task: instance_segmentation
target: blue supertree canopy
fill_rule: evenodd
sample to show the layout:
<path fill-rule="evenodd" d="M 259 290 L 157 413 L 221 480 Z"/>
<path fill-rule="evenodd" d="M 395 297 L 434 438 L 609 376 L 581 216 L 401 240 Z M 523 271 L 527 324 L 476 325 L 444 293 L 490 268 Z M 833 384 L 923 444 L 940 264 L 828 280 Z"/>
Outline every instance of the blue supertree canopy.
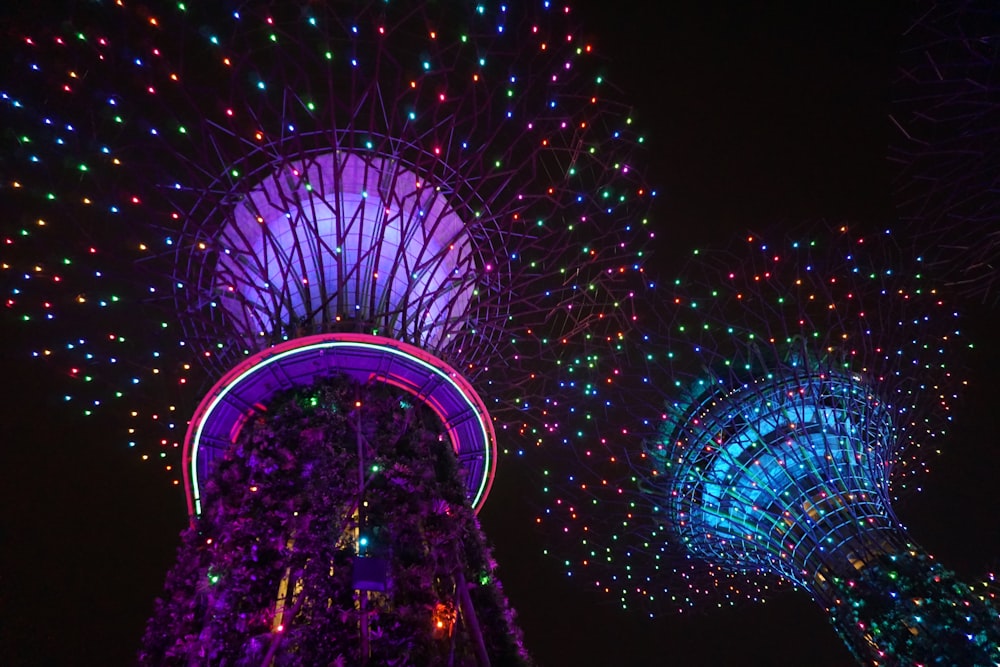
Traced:
<path fill-rule="evenodd" d="M 925 664 L 929 658 L 945 654 L 957 664 L 987 664 L 998 657 L 999 614 L 916 545 L 893 511 L 892 502 L 929 468 L 963 379 L 957 361 L 966 346 L 955 310 L 924 276 L 919 262 L 906 264 L 889 231 L 864 236 L 844 227 L 770 241 L 751 233 L 737 249 L 695 252 L 682 276 L 660 288 L 656 299 L 666 315 L 662 324 L 623 351 L 632 367 L 647 369 L 609 411 L 620 431 L 605 433 L 600 446 L 580 452 L 587 470 L 553 483 L 553 501 L 541 522 L 559 524 L 565 537 L 578 540 L 575 556 L 565 561 L 569 573 L 586 577 L 626 607 L 680 611 L 706 603 L 732 604 L 742 598 L 763 601 L 773 589 L 789 584 L 807 591 L 822 607 L 859 661 L 874 665 Z"/>

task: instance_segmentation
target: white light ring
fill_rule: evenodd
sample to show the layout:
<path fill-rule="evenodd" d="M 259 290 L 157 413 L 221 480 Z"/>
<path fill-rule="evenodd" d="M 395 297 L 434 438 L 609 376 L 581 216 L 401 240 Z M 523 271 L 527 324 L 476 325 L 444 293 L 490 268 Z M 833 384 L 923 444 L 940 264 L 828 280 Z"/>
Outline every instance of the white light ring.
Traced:
<path fill-rule="evenodd" d="M 383 382 L 398 387 L 430 407 L 442 420 L 456 455 L 466 468 L 469 497 L 474 510 L 480 511 L 492 486 L 496 465 L 496 437 L 487 409 L 468 381 L 449 365 L 417 347 L 398 341 L 372 335 L 342 333 L 301 337 L 264 350 L 248 358 L 225 374 L 204 397 L 190 421 L 184 444 L 182 466 L 189 513 L 192 519 L 201 513 L 200 484 L 208 473 L 205 457 L 201 456 L 203 439 L 207 433 L 224 433 L 229 441 L 239 430 L 240 422 L 254 406 L 263 403 L 274 394 L 294 387 L 312 385 L 317 374 L 310 374 L 306 380 L 284 372 L 279 380 L 274 371 L 288 368 L 304 357 L 310 359 L 325 358 L 325 363 L 317 372 L 330 376 L 340 373 L 351 375 L 360 380 Z M 264 394 L 242 395 L 257 387 L 262 376 L 273 379 L 277 386 L 269 387 Z M 460 410 L 446 411 L 448 402 L 462 406 Z M 475 416 L 475 428 L 465 423 L 469 414 Z M 328 358 L 323 353 L 327 350 L 342 353 Z M 436 384 L 429 393 L 420 391 L 429 384 Z M 361 366 L 349 366 L 351 360 Z"/>

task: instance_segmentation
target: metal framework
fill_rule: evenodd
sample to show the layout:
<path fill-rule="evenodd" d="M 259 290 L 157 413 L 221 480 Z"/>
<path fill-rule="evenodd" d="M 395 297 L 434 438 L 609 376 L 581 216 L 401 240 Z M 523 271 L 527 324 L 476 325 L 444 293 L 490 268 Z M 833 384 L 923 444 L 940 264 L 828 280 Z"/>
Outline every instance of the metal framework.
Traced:
<path fill-rule="evenodd" d="M 607 460 L 589 463 L 600 479 L 577 474 L 549 513 L 563 519 L 568 534 L 577 534 L 583 554 L 568 562 L 574 573 L 590 571 L 601 590 L 621 598 L 623 606 L 658 610 L 763 599 L 783 584 L 805 589 L 824 609 L 861 664 L 930 664 L 935 656 L 947 655 L 958 664 L 986 664 L 997 658 L 1000 615 L 917 546 L 893 512 L 892 503 L 926 467 L 950 419 L 951 404 L 962 381 L 951 364 L 964 344 L 956 313 L 922 275 L 920 265 L 905 262 L 888 232 L 863 237 L 843 228 L 810 238 L 768 240 L 749 235 L 743 249 L 697 251 L 684 272 L 658 293 L 665 315 L 662 325 L 633 346 L 647 373 L 631 387 L 648 387 L 644 400 L 632 394 L 619 399 L 633 427 L 606 436 Z M 586 505 L 605 508 L 586 517 Z"/>
<path fill-rule="evenodd" d="M 239 438 L 243 424 L 266 422 L 267 403 L 283 391 L 345 378 L 361 395 L 377 396 L 386 383 L 435 411 L 462 467 L 448 482 L 462 480 L 474 509 L 482 508 L 494 476 L 497 446 L 494 430 L 541 445 L 587 386 L 575 382 L 593 361 L 587 346 L 619 335 L 631 316 L 627 275 L 639 271 L 649 198 L 631 160 L 641 138 L 603 75 L 601 62 L 565 5 L 536 0 L 515 3 L 256 0 L 240 3 L 77 3 L 58 21 L 23 10 L 33 27 L 2 46 L 11 66 L 0 90 L 5 161 L 19 169 L 13 195 L 35 232 L 18 236 L 17 265 L 35 259 L 9 306 L 76 321 L 77 328 L 39 329 L 37 354 L 84 381 L 72 396 L 89 413 L 115 403 L 131 414 L 128 442 L 187 485 L 192 522 L 230 536 L 258 518 L 221 489 L 228 455 L 250 470 L 257 461 Z M 287 598 L 314 599 L 325 617 L 330 598 L 306 582 L 314 567 L 328 580 L 325 554 L 305 549 L 363 548 L 359 532 L 383 467 L 368 467 L 360 425 L 356 441 L 338 445 L 356 454 L 359 471 L 354 486 L 326 469 L 336 491 L 356 494 L 337 521 L 312 521 L 325 540 L 309 541 L 292 509 L 267 541 L 283 559 L 305 557 L 297 571 L 289 563 L 277 593 L 263 589 L 254 616 L 275 621 L 263 628 L 272 660 L 290 623 L 306 634 L 314 626 L 282 606 Z M 165 602 L 183 610 L 154 617 L 148 635 L 169 654 L 180 641 L 195 661 L 213 632 L 172 623 L 183 616 L 201 624 L 202 584 L 222 561 L 230 578 L 261 582 L 234 540 L 193 539 L 174 583 L 191 586 Z M 427 580 L 452 580 L 459 596 L 468 597 L 461 548 L 452 545 Z M 355 586 L 361 662 L 368 656 L 368 591 Z M 50 282 L 51 251 L 73 248 Z M 233 612 L 245 595 L 239 585 L 218 604 Z M 280 492 L 253 484 L 254 499 Z M 477 612 L 462 608 L 463 620 L 473 626 Z M 427 496 L 431 513 L 450 509 Z M 293 495 L 281 508 L 306 501 Z M 224 628 L 239 634 L 242 620 Z"/>
<path fill-rule="evenodd" d="M 954 2 L 906 3 L 901 7 L 905 27 L 899 40 L 900 51 L 891 93 L 891 120 L 897 131 L 888 151 L 893 173 L 894 199 L 900 219 L 919 234 L 917 249 L 962 292 L 983 301 L 996 302 L 1000 259 L 1000 210 L 995 193 L 1000 184 L 1000 82 L 998 75 L 1000 24 L 993 2 L 964 0 Z"/>
<path fill-rule="evenodd" d="M 14 48 L 12 60 L 25 74 L 3 93 L 5 121 L 24 136 L 10 155 L 47 168 L 44 177 L 19 180 L 22 195 L 52 203 L 51 182 L 59 183 L 59 217 L 85 229 L 95 246 L 78 258 L 82 273 L 31 298 L 62 309 L 94 303 L 71 292 L 91 274 L 110 277 L 121 294 L 102 301 L 132 308 L 99 320 L 97 331 L 80 342 L 47 339 L 39 353 L 62 365 L 111 359 L 95 371 L 116 394 L 132 394 L 129 441 L 177 475 L 178 416 L 190 415 L 192 390 L 203 392 L 249 359 L 263 359 L 270 347 L 311 335 L 363 334 L 384 339 L 387 353 L 409 344 L 461 374 L 486 398 L 496 427 L 516 431 L 539 443 L 552 426 L 544 411 L 572 400 L 560 374 L 572 371 L 588 341 L 615 335 L 627 324 L 625 274 L 636 271 L 650 194 L 631 165 L 640 138 L 600 72 L 601 62 L 566 12 L 544 1 L 487 7 L 474 3 L 387 3 L 375 0 L 353 3 L 250 2 L 230 12 L 180 2 L 157 8 L 79 8 L 69 20 L 73 35 L 47 24 Z M 480 505 L 495 458 L 470 477 L 470 493 Z M 108 395 L 83 389 L 90 411 L 108 402 Z M 50 108 L 37 91 L 61 86 L 62 97 Z M 149 408 L 167 395 L 170 407 Z M 166 343 L 147 356 L 152 340 Z M 35 253 L 48 252 L 42 237 Z"/>
<path fill-rule="evenodd" d="M 833 600 L 825 583 L 833 573 L 843 575 L 889 550 L 907 544 L 890 506 L 887 471 L 893 463 L 887 458 L 895 447 L 896 430 L 890 408 L 879 400 L 861 376 L 836 370 L 774 369 L 770 377 L 716 391 L 688 408 L 652 450 L 655 457 L 670 462 L 671 486 L 663 492 L 669 499 L 667 515 L 684 547 L 708 560 L 737 570 L 752 562 L 810 590 L 826 604 Z"/>

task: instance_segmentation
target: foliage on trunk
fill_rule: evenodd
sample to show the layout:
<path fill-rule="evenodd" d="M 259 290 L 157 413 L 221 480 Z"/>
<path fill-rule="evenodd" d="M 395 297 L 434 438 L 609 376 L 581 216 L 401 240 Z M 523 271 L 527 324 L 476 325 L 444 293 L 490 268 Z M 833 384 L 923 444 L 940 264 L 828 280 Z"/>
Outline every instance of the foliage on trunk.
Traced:
<path fill-rule="evenodd" d="M 836 604 L 831 610 L 831 620 L 861 663 L 879 665 L 935 665 L 959 667 L 1000 665 L 1000 617 L 995 609 L 949 571 L 922 553 L 913 551 L 884 556 L 866 566 L 853 579 L 837 578 L 832 582 L 836 590 Z"/>
<path fill-rule="evenodd" d="M 339 378 L 277 398 L 266 410 L 251 416 L 222 461 L 216 467 L 204 492 L 203 514 L 183 534 L 177 560 L 149 622 L 139 657 L 143 665 L 302 666 L 363 664 L 362 628 L 367 626 L 369 665 L 475 665 L 476 649 L 470 622 L 462 613 L 459 581 L 466 581 L 491 665 L 530 665 L 507 602 L 494 575 L 495 565 L 467 500 L 458 465 L 440 424 L 429 410 L 385 387 L 360 386 Z M 384 591 L 357 592 L 356 569 L 385 562 Z"/>

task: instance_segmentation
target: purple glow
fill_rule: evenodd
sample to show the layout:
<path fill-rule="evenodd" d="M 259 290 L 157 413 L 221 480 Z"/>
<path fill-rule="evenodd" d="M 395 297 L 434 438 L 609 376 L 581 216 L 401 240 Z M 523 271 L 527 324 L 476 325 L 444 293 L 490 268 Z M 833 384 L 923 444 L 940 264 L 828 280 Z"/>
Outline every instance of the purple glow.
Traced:
<path fill-rule="evenodd" d="M 262 351 L 231 370 L 205 396 L 191 420 L 184 444 L 183 466 L 189 513 L 193 517 L 201 513 L 200 488 L 210 473 L 214 461 L 228 449 L 248 416 L 262 409 L 274 394 L 295 387 L 311 386 L 320 378 L 344 375 L 360 383 L 383 382 L 402 389 L 432 408 L 444 425 L 459 462 L 465 471 L 470 502 L 477 512 L 484 504 L 494 478 L 496 463 L 496 443 L 492 422 L 479 396 L 459 373 L 445 363 L 409 344 L 365 334 L 328 334 L 303 337 Z"/>
<path fill-rule="evenodd" d="M 415 174 L 396 158 L 356 154 L 340 150 L 273 165 L 245 195 L 241 205 L 232 209 L 214 242 L 220 256 L 212 278 L 225 312 L 248 337 L 264 337 L 287 323 L 317 319 L 330 322 L 346 319 L 372 323 L 382 334 L 435 348 L 465 327 L 469 306 L 483 266 L 490 271 L 470 237 L 470 230 L 439 187 Z"/>

